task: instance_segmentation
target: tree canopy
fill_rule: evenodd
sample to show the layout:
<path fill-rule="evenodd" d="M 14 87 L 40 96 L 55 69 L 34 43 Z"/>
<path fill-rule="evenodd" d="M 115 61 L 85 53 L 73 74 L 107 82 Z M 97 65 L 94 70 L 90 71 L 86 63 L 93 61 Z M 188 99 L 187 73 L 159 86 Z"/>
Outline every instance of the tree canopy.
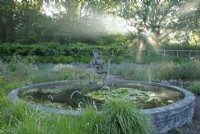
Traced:
<path fill-rule="evenodd" d="M 127 34 L 131 35 L 129 39 L 145 44 L 156 45 L 162 43 L 184 43 L 200 45 L 200 2 L 197 0 L 154 0 L 156 1 L 148 0 L 71 0 L 0 0 L 0 42 L 18 42 L 24 44 L 28 44 L 42 42 L 58 42 L 61 44 L 65 44 L 76 41 L 81 42 L 87 42 L 91 43 L 96 41 L 97 38 L 109 35 L 116 34 L 115 31 L 109 31 L 109 29 L 117 29 L 122 19 L 125 23 L 120 25 L 126 25 L 119 28 L 124 29 L 131 26 L 134 30 L 127 29 Z M 111 18 L 110 23 L 108 20 L 109 16 Z M 118 29 L 118 34 L 121 34 Z"/>

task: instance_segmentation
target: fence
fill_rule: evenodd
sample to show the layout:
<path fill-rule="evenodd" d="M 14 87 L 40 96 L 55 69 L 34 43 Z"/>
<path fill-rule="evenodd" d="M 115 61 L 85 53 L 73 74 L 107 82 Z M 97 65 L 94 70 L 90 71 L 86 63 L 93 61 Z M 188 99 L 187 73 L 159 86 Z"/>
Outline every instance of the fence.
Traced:
<path fill-rule="evenodd" d="M 159 55 L 163 55 L 165 58 L 165 56 L 169 56 L 184 57 L 200 57 L 200 50 L 157 50 L 155 51 L 147 51 L 147 55 L 151 55 L 154 54 Z"/>

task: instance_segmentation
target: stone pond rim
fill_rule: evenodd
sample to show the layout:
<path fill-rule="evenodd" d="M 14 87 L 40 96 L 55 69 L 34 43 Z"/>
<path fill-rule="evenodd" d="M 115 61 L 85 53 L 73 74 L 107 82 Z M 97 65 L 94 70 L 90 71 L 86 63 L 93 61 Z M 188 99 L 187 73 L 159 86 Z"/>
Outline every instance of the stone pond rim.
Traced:
<path fill-rule="evenodd" d="M 163 86 L 171 88 L 177 90 L 181 92 L 185 95 L 185 97 L 177 102 L 176 103 L 161 107 L 141 110 L 149 115 L 150 115 L 152 121 L 155 126 L 155 133 L 158 134 L 166 133 L 166 132 L 175 127 L 179 127 L 182 126 L 187 123 L 192 121 L 192 119 L 194 112 L 195 102 L 195 98 L 194 94 L 187 90 L 180 87 L 173 86 L 161 83 L 149 82 L 140 81 L 126 80 L 120 80 L 120 82 L 136 82 L 141 84 L 145 84 L 159 86 Z M 24 90 L 36 87 L 42 86 L 55 85 L 73 82 L 79 82 L 75 80 L 64 80 L 66 81 L 61 81 L 49 82 L 31 85 L 16 89 L 11 91 L 8 95 L 9 100 L 13 102 L 21 100 L 18 96 L 20 90 Z M 82 111 L 68 110 L 52 108 L 35 104 L 30 103 L 30 106 L 35 109 L 48 112 L 52 112 L 60 114 L 67 114 L 74 115 L 82 113 L 80 112 Z"/>

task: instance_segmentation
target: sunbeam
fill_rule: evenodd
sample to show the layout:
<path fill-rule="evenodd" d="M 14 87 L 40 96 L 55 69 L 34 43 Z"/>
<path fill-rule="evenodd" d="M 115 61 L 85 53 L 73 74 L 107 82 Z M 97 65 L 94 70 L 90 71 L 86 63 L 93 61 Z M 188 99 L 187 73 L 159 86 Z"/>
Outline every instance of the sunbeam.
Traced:
<path fill-rule="evenodd" d="M 148 42 L 148 44 L 150 44 L 153 49 L 156 50 L 157 50 L 158 39 L 157 35 L 150 30 L 145 30 L 145 34 L 144 32 L 146 38 Z"/>
<path fill-rule="evenodd" d="M 140 44 L 138 51 L 136 59 L 137 62 L 140 62 L 141 61 L 142 53 L 144 48 L 144 44 L 143 41 L 139 41 L 139 46 Z"/>
<path fill-rule="evenodd" d="M 135 27 L 128 25 L 125 19 L 121 17 L 105 14 L 101 14 L 97 17 L 101 18 L 102 22 L 104 26 L 110 34 L 111 33 L 118 33 L 122 34 L 130 32 L 135 32 L 137 31 Z"/>
<path fill-rule="evenodd" d="M 180 15 L 184 15 L 190 12 L 191 11 L 196 10 L 198 7 L 198 2 L 192 1 L 190 2 L 188 2 L 182 5 L 179 10 Z"/>
<path fill-rule="evenodd" d="M 44 2 L 42 6 L 41 12 L 46 15 L 48 16 L 52 16 L 51 17 L 55 14 L 58 14 L 66 11 L 66 10 L 61 4 L 57 5 L 56 6 L 56 1 L 49 1 L 51 2 L 46 3 L 48 2 Z"/>

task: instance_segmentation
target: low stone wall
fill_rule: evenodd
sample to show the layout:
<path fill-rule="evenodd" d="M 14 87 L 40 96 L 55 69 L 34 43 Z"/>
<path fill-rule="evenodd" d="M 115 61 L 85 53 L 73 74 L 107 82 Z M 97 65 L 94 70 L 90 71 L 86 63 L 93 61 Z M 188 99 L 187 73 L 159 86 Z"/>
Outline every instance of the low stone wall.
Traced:
<path fill-rule="evenodd" d="M 181 100 L 177 102 L 177 103 L 162 107 L 149 109 L 144 110 L 144 112 L 150 115 L 152 121 L 155 126 L 155 134 L 163 134 L 170 130 L 170 129 L 181 126 L 192 121 L 192 119 L 194 112 L 195 102 L 195 98 L 194 94 L 184 89 L 179 87 L 171 86 L 164 84 L 159 84 L 160 85 L 166 86 L 180 91 L 184 93 L 185 95 L 184 99 Z M 157 86 L 158 84 L 159 83 L 155 83 Z"/>
<path fill-rule="evenodd" d="M 182 88 L 165 84 L 160 83 L 148 82 L 139 82 L 139 83 L 143 84 L 164 86 L 175 89 L 183 93 L 184 93 L 185 97 L 181 100 L 173 104 L 162 107 L 149 109 L 141 110 L 143 111 L 149 115 L 155 127 L 155 134 L 164 134 L 171 129 L 185 124 L 190 121 L 191 123 L 194 112 L 195 102 L 195 98 L 194 94 Z M 39 84 L 28 86 L 13 90 L 8 94 L 8 98 L 12 101 L 16 101 L 21 99 L 18 98 L 19 90 L 25 90 L 36 87 L 41 87 L 51 85 L 61 84 L 73 82 L 77 82 L 72 80 L 73 81 L 65 81 L 51 82 Z M 29 105 L 35 109 L 44 111 L 48 112 L 52 112 L 60 114 L 68 114 L 72 115 L 81 114 L 81 112 L 79 111 L 70 110 L 58 109 L 48 107 L 34 104 Z M 133 81 L 131 82 L 136 82 L 138 83 L 138 81 Z"/>

